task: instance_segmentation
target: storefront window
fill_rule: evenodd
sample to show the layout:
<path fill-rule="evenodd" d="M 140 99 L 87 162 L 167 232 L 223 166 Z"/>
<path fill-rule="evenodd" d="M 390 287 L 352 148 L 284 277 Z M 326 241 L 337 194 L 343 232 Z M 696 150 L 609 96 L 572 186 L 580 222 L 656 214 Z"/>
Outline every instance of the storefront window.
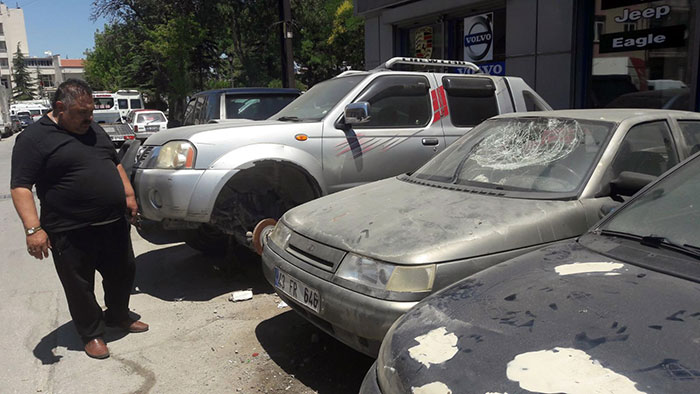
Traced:
<path fill-rule="evenodd" d="M 589 93 L 589 106 L 597 108 L 621 108 L 625 107 L 642 108 L 658 108 L 690 110 L 690 85 L 692 80 L 691 65 L 690 37 L 693 37 L 695 5 L 693 0 L 646 1 L 642 0 L 595 0 L 595 9 L 592 72 Z"/>

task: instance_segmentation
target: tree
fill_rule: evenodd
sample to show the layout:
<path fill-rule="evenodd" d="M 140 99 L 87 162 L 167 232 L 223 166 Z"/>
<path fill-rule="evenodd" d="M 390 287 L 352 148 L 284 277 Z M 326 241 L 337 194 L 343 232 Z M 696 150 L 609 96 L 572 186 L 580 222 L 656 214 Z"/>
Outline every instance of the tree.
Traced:
<path fill-rule="evenodd" d="M 35 94 L 34 82 L 27 68 L 24 55 L 20 49 L 20 43 L 18 42 L 16 51 L 13 60 L 13 77 L 15 86 L 12 92 L 14 100 L 30 100 L 34 98 Z"/>
<path fill-rule="evenodd" d="M 177 119 L 184 108 L 185 98 L 192 93 L 214 87 L 232 87 L 281 86 L 281 75 L 278 0 L 93 0 L 93 18 L 106 17 L 109 21 L 104 30 L 95 35 L 95 49 L 86 52 L 85 77 L 95 89 L 115 90 L 122 88 L 139 88 L 146 96 L 168 102 L 171 115 Z M 362 19 L 353 16 L 351 0 L 292 0 L 292 12 L 294 31 L 295 61 L 308 69 L 297 83 L 299 87 L 309 86 L 338 74 L 348 68 L 363 69 L 364 26 Z"/>

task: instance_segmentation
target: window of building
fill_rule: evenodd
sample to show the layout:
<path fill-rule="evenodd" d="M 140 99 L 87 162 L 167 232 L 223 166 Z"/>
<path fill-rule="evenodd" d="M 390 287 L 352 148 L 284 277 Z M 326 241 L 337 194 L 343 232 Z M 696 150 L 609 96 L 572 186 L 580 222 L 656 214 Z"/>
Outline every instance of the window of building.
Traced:
<path fill-rule="evenodd" d="M 605 16 L 603 15 L 596 15 L 595 17 L 594 28 L 594 42 L 599 42 L 600 38 L 601 35 L 605 33 Z"/>
<path fill-rule="evenodd" d="M 0 35 L 4 35 L 4 27 L 2 23 L 0 23 Z"/>
<path fill-rule="evenodd" d="M 4 88 L 9 89 L 10 85 L 9 83 L 9 79 L 7 77 L 3 77 L 1 78 L 0 79 L 0 83 Z"/>
<path fill-rule="evenodd" d="M 9 63 L 7 58 L 0 58 L 0 68 L 4 69 L 8 69 L 9 67 Z"/>
<path fill-rule="evenodd" d="M 596 108 L 611 107 L 660 108 L 690 110 L 690 84 L 693 75 L 690 42 L 695 33 L 693 19 L 697 6 L 693 0 L 646 1 L 642 2 L 607 0 L 595 0 L 595 18 L 592 68 L 587 106 Z"/>
<path fill-rule="evenodd" d="M 40 75 L 39 78 L 41 86 L 45 88 L 50 87 L 55 87 L 54 75 Z"/>
<path fill-rule="evenodd" d="M 4 41 L 0 41 L 0 53 L 7 53 L 7 49 L 6 42 Z"/>

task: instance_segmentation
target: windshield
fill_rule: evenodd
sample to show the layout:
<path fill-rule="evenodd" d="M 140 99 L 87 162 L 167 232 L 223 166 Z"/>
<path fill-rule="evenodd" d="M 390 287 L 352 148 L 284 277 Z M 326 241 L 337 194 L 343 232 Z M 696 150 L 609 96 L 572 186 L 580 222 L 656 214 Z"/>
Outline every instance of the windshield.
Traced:
<path fill-rule="evenodd" d="M 617 212 L 605 223 L 600 228 L 604 230 L 619 232 L 641 237 L 662 237 L 672 244 L 700 247 L 700 158 L 696 158 L 677 170 L 672 174 L 646 191 L 645 193 Z"/>
<path fill-rule="evenodd" d="M 145 114 L 139 114 L 137 118 L 137 123 L 163 122 L 166 122 L 165 117 L 160 113 L 149 113 Z"/>
<path fill-rule="evenodd" d="M 505 190 L 532 192 L 568 193 L 579 190 L 613 128 L 614 123 L 543 117 L 525 117 L 488 120 L 475 128 L 445 151 L 414 173 L 414 177 L 437 182 Z"/>
<path fill-rule="evenodd" d="M 279 112 L 273 116 L 273 119 L 284 120 L 302 120 L 317 121 L 323 119 L 329 111 L 359 83 L 367 76 L 364 74 L 330 79 L 314 86 Z"/>

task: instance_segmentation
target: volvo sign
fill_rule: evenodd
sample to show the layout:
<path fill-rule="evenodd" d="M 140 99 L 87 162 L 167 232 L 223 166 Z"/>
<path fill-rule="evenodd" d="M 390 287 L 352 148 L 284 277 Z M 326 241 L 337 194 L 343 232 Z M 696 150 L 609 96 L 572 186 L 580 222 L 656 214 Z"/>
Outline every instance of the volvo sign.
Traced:
<path fill-rule="evenodd" d="M 488 61 L 493 59 L 493 44 L 494 40 L 493 33 L 493 13 L 489 13 L 480 15 L 464 18 L 464 60 L 473 62 L 484 61 Z"/>

